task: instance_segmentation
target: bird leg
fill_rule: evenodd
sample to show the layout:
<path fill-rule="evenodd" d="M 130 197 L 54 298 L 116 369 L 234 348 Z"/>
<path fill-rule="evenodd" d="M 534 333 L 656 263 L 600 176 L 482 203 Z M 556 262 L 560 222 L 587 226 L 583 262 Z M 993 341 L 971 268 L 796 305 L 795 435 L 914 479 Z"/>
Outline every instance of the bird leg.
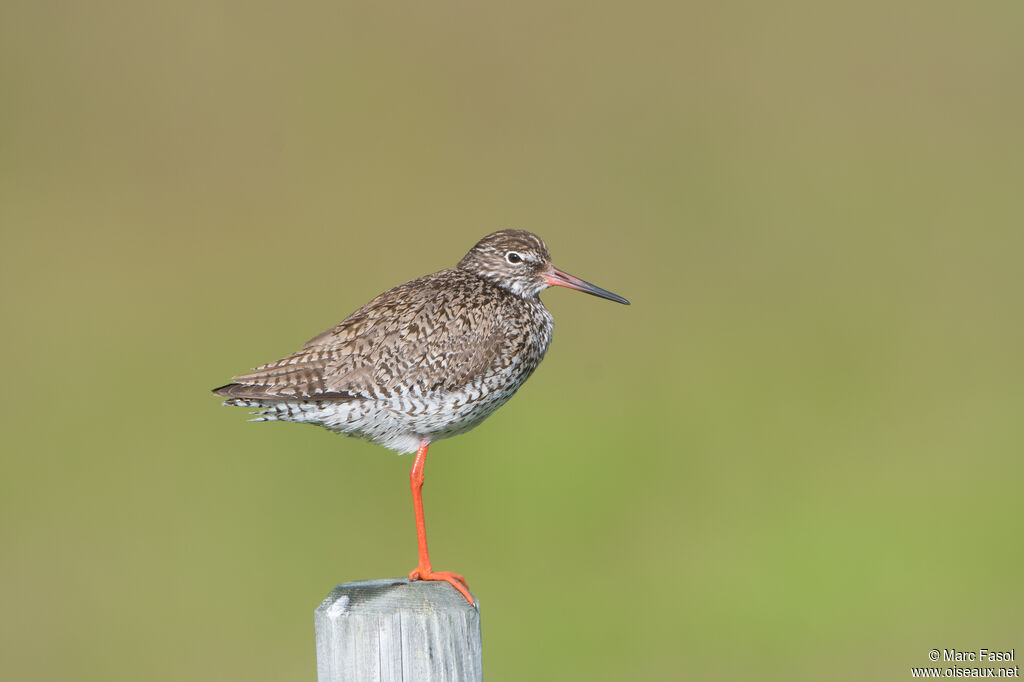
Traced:
<path fill-rule="evenodd" d="M 420 443 L 410 474 L 410 485 L 412 493 L 417 531 L 419 558 L 418 566 L 409 575 L 410 580 L 446 581 L 462 594 L 471 604 L 475 603 L 462 575 L 444 571 L 432 571 L 427 545 L 422 496 L 422 489 L 424 481 L 424 469 L 426 456 L 430 442 L 424 437 Z"/>

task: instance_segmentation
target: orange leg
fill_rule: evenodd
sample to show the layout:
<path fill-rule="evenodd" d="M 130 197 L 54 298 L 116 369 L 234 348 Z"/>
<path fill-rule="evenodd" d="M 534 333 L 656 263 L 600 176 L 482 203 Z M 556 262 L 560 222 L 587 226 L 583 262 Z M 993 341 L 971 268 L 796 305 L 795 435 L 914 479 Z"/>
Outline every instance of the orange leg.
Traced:
<path fill-rule="evenodd" d="M 427 545 L 422 496 L 422 489 L 424 481 L 424 468 L 429 442 L 424 438 L 420 443 L 410 474 L 410 485 L 412 493 L 417 531 L 419 558 L 418 566 L 409 575 L 410 580 L 446 581 L 461 593 L 471 604 L 475 603 L 462 575 L 444 571 L 432 571 Z"/>

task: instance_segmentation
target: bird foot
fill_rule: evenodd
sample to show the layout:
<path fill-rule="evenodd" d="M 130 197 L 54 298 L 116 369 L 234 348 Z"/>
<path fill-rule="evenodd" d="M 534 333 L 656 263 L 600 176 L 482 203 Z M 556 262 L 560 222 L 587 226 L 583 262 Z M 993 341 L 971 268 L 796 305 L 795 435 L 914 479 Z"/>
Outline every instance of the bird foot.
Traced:
<path fill-rule="evenodd" d="M 437 581 L 444 581 L 450 584 L 464 596 L 471 605 L 475 604 L 475 600 L 468 590 L 468 587 L 463 576 L 458 574 L 447 571 L 434 571 L 427 567 L 419 566 L 408 575 L 411 580 Z"/>

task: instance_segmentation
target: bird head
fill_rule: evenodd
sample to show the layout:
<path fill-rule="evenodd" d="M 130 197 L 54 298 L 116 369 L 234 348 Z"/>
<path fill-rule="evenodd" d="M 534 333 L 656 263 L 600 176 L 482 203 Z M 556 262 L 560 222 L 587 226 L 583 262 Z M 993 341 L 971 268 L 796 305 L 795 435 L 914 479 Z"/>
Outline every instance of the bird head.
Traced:
<path fill-rule="evenodd" d="M 555 268 L 552 263 L 546 244 L 538 235 L 522 230 L 503 230 L 484 236 L 459 263 L 458 267 L 496 284 L 522 298 L 534 298 L 548 286 L 560 286 L 580 291 L 628 305 L 628 300 Z"/>

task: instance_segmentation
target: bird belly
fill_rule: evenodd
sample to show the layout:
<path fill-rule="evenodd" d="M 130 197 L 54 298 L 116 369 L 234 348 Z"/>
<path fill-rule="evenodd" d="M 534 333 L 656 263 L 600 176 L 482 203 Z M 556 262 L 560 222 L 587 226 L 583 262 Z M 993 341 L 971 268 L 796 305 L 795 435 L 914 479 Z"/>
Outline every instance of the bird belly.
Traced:
<path fill-rule="evenodd" d="M 416 451 L 422 438 L 427 437 L 431 442 L 467 432 L 481 423 L 509 399 L 524 381 L 525 376 L 520 381 L 489 387 L 486 382 L 476 382 L 459 390 L 438 394 L 421 395 L 415 392 L 400 396 L 339 402 L 331 401 L 280 401 L 232 399 L 224 404 L 258 408 L 254 421 L 285 421 L 318 425 L 337 433 L 368 440 L 403 454 Z"/>
<path fill-rule="evenodd" d="M 375 406 L 348 423 L 342 430 L 351 435 L 367 439 L 402 453 L 415 451 L 421 439 L 426 438 L 432 442 L 464 433 L 479 425 L 511 398 L 524 380 L 513 383 L 506 382 L 499 386 L 487 386 L 487 382 L 478 382 L 454 391 L 424 396 L 413 393 L 388 400 L 373 401 Z"/>

